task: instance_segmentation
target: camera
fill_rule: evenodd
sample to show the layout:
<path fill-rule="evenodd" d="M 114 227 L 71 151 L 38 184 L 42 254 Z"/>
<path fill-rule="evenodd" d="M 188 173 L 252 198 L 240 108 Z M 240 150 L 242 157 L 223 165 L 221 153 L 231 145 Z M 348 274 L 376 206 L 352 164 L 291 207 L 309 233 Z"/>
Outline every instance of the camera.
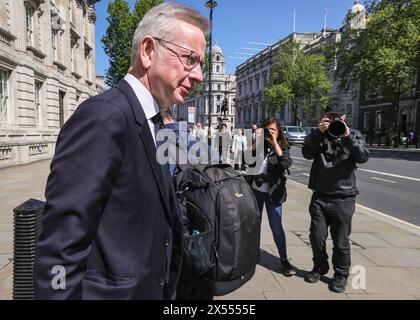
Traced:
<path fill-rule="evenodd" d="M 344 135 L 346 131 L 346 126 L 344 122 L 339 118 L 335 118 L 334 120 L 330 122 L 328 129 L 328 133 L 334 138 L 338 138 Z"/>
<path fill-rule="evenodd" d="M 270 130 L 266 128 L 264 128 L 264 138 L 268 138 L 271 134 Z"/>
<path fill-rule="evenodd" d="M 254 181 L 257 186 L 257 187 L 261 187 L 263 184 L 263 183 L 267 182 L 267 177 L 265 175 L 261 174 L 256 176 L 255 177 Z"/>

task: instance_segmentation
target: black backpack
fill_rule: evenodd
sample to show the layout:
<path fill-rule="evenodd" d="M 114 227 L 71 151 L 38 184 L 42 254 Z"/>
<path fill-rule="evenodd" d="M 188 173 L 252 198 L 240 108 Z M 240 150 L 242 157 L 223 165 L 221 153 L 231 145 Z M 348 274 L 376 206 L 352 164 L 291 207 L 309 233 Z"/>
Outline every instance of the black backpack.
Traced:
<path fill-rule="evenodd" d="M 217 296 L 227 294 L 237 289 L 251 279 L 255 272 L 255 268 L 259 261 L 260 234 L 261 218 L 253 192 L 243 175 L 234 170 L 230 165 L 222 164 L 179 165 L 180 171 L 176 176 L 176 190 L 184 220 L 184 257 L 183 262 L 190 271 L 204 279 L 211 284 L 212 294 Z"/>

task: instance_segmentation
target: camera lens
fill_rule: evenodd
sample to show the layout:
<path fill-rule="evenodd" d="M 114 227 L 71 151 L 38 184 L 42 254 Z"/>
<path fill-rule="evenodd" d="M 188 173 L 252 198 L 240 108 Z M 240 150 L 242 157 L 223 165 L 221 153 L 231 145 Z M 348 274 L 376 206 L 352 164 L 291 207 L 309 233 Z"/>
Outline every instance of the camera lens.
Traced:
<path fill-rule="evenodd" d="M 265 128 L 264 129 L 264 138 L 268 138 L 270 135 L 271 134 L 269 129 Z"/>
<path fill-rule="evenodd" d="M 343 121 L 339 120 L 333 120 L 329 125 L 328 132 L 330 135 L 336 138 L 337 138 L 345 134 L 346 128 L 346 127 Z"/>

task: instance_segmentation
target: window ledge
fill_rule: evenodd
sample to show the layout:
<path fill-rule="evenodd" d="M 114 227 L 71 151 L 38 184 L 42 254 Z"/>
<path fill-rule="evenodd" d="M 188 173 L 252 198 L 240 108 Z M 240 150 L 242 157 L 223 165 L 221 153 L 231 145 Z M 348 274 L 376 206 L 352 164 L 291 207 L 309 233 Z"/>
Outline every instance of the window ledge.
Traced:
<path fill-rule="evenodd" d="M 74 72 L 70 73 L 77 79 L 79 80 L 82 76 L 80 75 L 76 72 Z"/>
<path fill-rule="evenodd" d="M 17 37 L 16 37 L 8 31 L 0 27 L 0 41 L 2 41 L 9 45 L 11 45 L 13 41 L 17 39 Z"/>
<path fill-rule="evenodd" d="M 67 68 L 66 66 L 57 61 L 53 61 L 53 64 L 57 66 L 59 70 L 60 69 L 62 71 L 66 70 Z"/>
<path fill-rule="evenodd" d="M 32 46 L 26 46 L 27 51 L 31 51 L 34 55 L 34 57 L 38 58 L 39 60 L 43 60 L 46 56 L 47 55 L 43 53 L 43 52 L 36 48 Z"/>

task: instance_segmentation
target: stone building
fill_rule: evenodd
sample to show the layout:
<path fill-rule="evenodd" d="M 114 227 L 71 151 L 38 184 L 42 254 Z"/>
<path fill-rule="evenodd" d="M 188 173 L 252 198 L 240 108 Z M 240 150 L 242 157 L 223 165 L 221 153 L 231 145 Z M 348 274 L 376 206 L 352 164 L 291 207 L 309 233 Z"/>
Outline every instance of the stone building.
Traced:
<path fill-rule="evenodd" d="M 334 78 L 334 74 L 336 65 L 331 63 L 328 67 L 328 72 L 329 78 L 332 84 L 332 88 L 330 94 L 329 104 L 336 106 L 341 108 L 343 113 L 346 114 L 346 123 L 350 126 L 357 129 L 360 129 L 359 116 L 360 107 L 359 105 L 360 97 L 360 87 L 359 83 L 351 83 L 344 90 L 340 90 L 339 85 L 339 80 Z M 345 19 L 346 23 L 339 29 L 326 29 L 321 31 L 321 35 L 304 47 L 304 51 L 306 54 L 319 53 L 324 47 L 338 43 L 341 39 L 342 32 L 347 28 L 350 28 L 356 30 L 363 29 L 366 24 L 366 11 L 364 6 L 357 0 L 353 6 L 348 11 Z M 304 120 L 304 125 L 309 126 L 317 126 L 318 123 L 323 113 L 323 106 L 316 106 L 312 117 Z"/>
<path fill-rule="evenodd" d="M 0 0 L 0 167 L 21 164 L 52 157 L 58 132 L 63 124 L 74 111 L 78 104 L 95 94 L 95 14 L 92 0 Z"/>
<path fill-rule="evenodd" d="M 235 99 L 236 85 L 235 76 L 226 74 L 226 69 L 224 57 L 222 50 L 217 44 L 212 47 L 212 74 L 211 78 L 212 86 L 212 97 L 211 126 L 212 134 L 214 134 L 217 126 L 221 123 L 225 123 L 229 131 L 233 131 L 235 119 Z M 208 130 L 209 86 L 208 75 L 203 79 L 202 88 L 195 96 L 187 98 L 182 105 L 177 105 L 174 112 L 178 120 L 182 119 L 192 123 L 201 122 L 206 131 Z M 224 106 L 227 111 L 222 113 Z"/>
<path fill-rule="evenodd" d="M 285 43 L 292 40 L 299 42 L 303 46 L 308 44 L 321 34 L 319 33 L 293 33 L 273 45 L 269 46 L 247 60 L 236 68 L 236 74 L 237 89 L 236 94 L 236 120 L 235 127 L 240 127 L 249 128 L 253 122 L 259 124 L 267 117 L 272 116 L 278 118 L 282 123 L 287 124 L 292 123 L 294 116 L 287 105 L 283 112 L 275 112 L 270 110 L 264 99 L 264 89 L 268 86 L 275 55 L 278 53 L 280 47 Z"/>
<path fill-rule="evenodd" d="M 320 32 L 300 33 L 294 33 L 282 39 L 273 45 L 264 49 L 237 67 L 236 73 L 237 79 L 237 122 L 236 126 L 241 126 L 249 127 L 252 122 L 261 123 L 263 119 L 269 116 L 273 116 L 279 119 L 283 124 L 292 125 L 296 123 L 305 126 L 317 126 L 325 106 L 316 105 L 311 117 L 302 119 L 299 115 L 300 109 L 296 114 L 291 109 L 290 105 L 286 105 L 282 112 L 276 112 L 270 111 L 263 98 L 263 93 L 269 81 L 271 69 L 274 62 L 273 58 L 277 53 L 281 45 L 291 40 L 299 42 L 303 51 L 307 54 L 315 53 L 319 53 L 323 47 L 339 42 L 341 39 L 341 34 L 345 28 L 361 29 L 365 26 L 366 20 L 366 12 L 364 7 L 357 0 L 346 14 L 345 25 L 341 28 L 336 30 L 334 29 L 323 28 Z M 352 84 L 343 91 L 339 89 L 339 83 L 334 77 L 335 65 L 330 65 L 328 72 L 330 80 L 333 86 L 330 92 L 330 103 L 339 106 L 347 115 L 347 120 L 348 124 L 355 128 L 359 128 L 359 108 L 360 86 L 357 84 Z"/>

